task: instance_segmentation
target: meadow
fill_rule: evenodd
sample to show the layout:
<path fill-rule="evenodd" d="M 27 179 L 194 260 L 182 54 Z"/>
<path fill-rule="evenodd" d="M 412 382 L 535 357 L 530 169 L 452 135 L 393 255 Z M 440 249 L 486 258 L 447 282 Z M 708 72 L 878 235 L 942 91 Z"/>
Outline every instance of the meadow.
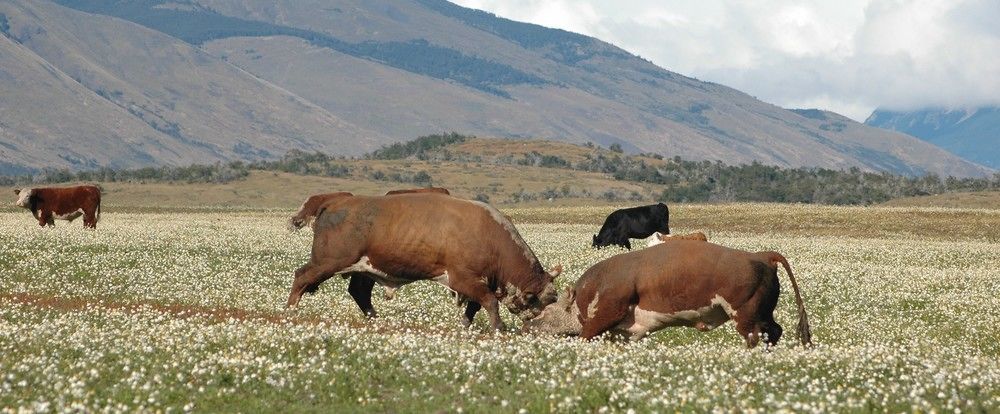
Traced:
<path fill-rule="evenodd" d="M 667 328 L 640 342 L 596 341 L 490 332 L 485 314 L 468 330 L 460 328 L 459 312 L 445 289 L 434 283 L 417 283 L 402 288 L 391 302 L 375 291 L 378 319 L 366 320 L 348 296 L 344 279 L 331 279 L 292 313 L 284 309 L 293 270 L 308 260 L 311 230 L 289 233 L 284 223 L 291 210 L 210 208 L 169 210 L 106 208 L 96 231 L 84 230 L 80 222 L 39 229 L 26 211 L 0 210 L 0 412 L 64 411 L 151 412 L 368 412 L 454 411 L 479 412 L 868 411 L 1000 411 L 1000 315 L 994 310 L 1000 283 L 1000 210 L 908 207 L 836 207 L 767 204 L 671 205 L 674 232 L 704 231 L 714 243 L 749 250 L 777 250 L 789 259 L 803 292 L 816 347 L 803 350 L 794 339 L 794 303 L 785 288 L 775 316 L 788 332 L 777 348 L 747 350 L 730 322 L 707 334 L 684 328 Z M 505 208 L 544 265 L 564 264 L 560 286 L 570 285 L 589 266 L 622 250 L 589 248 L 590 237 L 613 206 Z M 503 313 L 509 327 L 520 326 L 509 314 Z"/>

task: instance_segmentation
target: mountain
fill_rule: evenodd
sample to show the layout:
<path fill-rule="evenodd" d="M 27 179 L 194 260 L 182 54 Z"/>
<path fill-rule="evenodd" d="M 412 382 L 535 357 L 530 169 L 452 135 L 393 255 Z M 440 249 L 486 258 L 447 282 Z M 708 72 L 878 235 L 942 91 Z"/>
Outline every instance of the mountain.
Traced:
<path fill-rule="evenodd" d="M 995 169 L 1000 168 L 1000 107 L 993 106 L 968 109 L 927 109 L 905 112 L 900 112 L 880 109 L 875 111 L 865 122 L 865 124 L 905 133 L 922 139 L 947 150 L 966 159 Z"/>
<path fill-rule="evenodd" d="M 4 35 L 0 37 L 0 138 L 0 172 L 26 172 L 42 167 L 92 168 L 98 166 L 128 167 L 257 158 L 281 155 L 291 148 L 358 154 L 376 148 L 378 133 L 354 126 L 296 95 L 222 61 L 176 38 L 119 19 L 83 13 L 43 1 L 0 2 L 0 13 Z"/>
<path fill-rule="evenodd" d="M 6 23 L 4 48 L 16 48 L 68 80 L 79 94 L 90 90 L 103 109 L 63 118 L 45 96 L 0 97 L 0 108 L 20 106 L 25 99 L 50 110 L 42 119 L 65 129 L 40 131 L 25 127 L 8 131 L 23 140 L 8 153 L 37 152 L 32 160 L 2 157 L 0 161 L 28 170 L 42 165 L 80 167 L 111 162 L 145 164 L 274 156 L 292 148 L 355 155 L 384 144 L 445 131 L 500 137 L 535 137 L 575 143 L 619 144 L 628 152 L 653 152 L 695 160 L 720 160 L 730 164 L 756 161 L 786 167 L 811 166 L 873 170 L 915 175 L 931 172 L 943 175 L 976 176 L 993 172 L 909 136 L 860 124 L 836 114 L 817 110 L 791 111 L 760 101 L 735 89 L 675 74 L 603 41 L 573 33 L 516 22 L 439 0 L 57 0 L 4 0 L 0 5 Z M 100 145 L 74 145 L 76 164 L 49 155 L 52 165 L 35 162 L 65 137 L 121 142 L 108 128 L 126 125 L 114 120 L 128 115 L 133 118 L 119 135 L 137 142 L 162 142 L 161 152 L 139 150 L 141 157 L 106 154 Z M 0 112 L 0 120 L 21 120 L 29 114 Z M 17 89 L 21 82 L 0 77 L 1 88 Z M 94 126 L 76 132 L 86 116 Z"/>

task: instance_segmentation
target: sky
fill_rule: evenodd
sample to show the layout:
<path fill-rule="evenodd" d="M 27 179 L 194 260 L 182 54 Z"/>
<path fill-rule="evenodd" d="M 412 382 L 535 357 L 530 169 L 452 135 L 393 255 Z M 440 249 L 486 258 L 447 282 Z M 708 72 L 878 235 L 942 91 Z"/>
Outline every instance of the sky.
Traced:
<path fill-rule="evenodd" d="M 599 38 L 681 74 L 730 86 L 763 100 L 787 108 L 818 108 L 831 110 L 863 122 L 874 109 L 909 110 L 931 107 L 958 109 L 1000 104 L 1000 0 L 713 0 L 451 0 L 462 6 L 485 10 L 510 19 L 559 28 Z"/>

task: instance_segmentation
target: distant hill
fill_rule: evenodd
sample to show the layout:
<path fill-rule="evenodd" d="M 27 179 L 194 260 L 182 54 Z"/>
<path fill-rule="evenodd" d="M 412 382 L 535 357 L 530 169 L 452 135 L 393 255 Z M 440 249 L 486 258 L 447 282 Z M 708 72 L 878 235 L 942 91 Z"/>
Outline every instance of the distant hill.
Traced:
<path fill-rule="evenodd" d="M 333 0 L 320 2 L 292 0 L 57 0 L 7 0 L 0 4 L 0 52 L 18 63 L 0 79 L 0 104 L 4 148 L 0 148 L 0 172 L 32 171 L 44 167 L 90 168 L 99 165 L 131 166 L 277 157 L 290 148 L 357 155 L 384 144 L 445 131 L 504 137 L 533 137 L 576 143 L 618 144 L 627 152 L 652 152 L 694 160 L 720 160 L 729 164 L 759 162 L 786 167 L 851 168 L 915 175 L 931 172 L 942 175 L 981 176 L 993 172 L 903 134 L 872 128 L 829 112 L 790 111 L 758 100 L 740 91 L 673 73 L 596 38 L 509 20 L 439 0 Z"/>
<path fill-rule="evenodd" d="M 1000 168 L 1000 107 L 992 106 L 969 109 L 928 109 L 906 112 L 898 112 L 878 109 L 864 122 L 869 125 L 905 133 L 917 137 L 934 144 L 966 159 L 995 169 Z"/>
<path fill-rule="evenodd" d="M 207 184 L 198 188 L 209 192 L 212 185 L 232 184 L 232 191 L 214 195 L 198 194 L 199 200 L 239 204 L 243 196 L 279 198 L 287 191 L 309 194 L 324 191 L 321 183 L 331 183 L 325 191 L 336 189 L 363 194 L 380 194 L 387 189 L 434 185 L 448 187 L 454 195 L 502 204 L 545 202 L 573 204 L 583 200 L 609 202 L 743 202 L 752 201 L 835 204 L 874 204 L 895 198 L 963 191 L 1000 191 L 1000 172 L 989 178 L 944 179 L 934 176 L 906 177 L 884 173 L 863 172 L 855 168 L 845 171 L 811 168 L 786 169 L 754 163 L 748 165 L 726 166 L 719 162 L 691 161 L 652 154 L 628 155 L 620 150 L 550 141 L 470 137 L 452 133 L 420 137 L 414 140 L 383 147 L 360 158 L 346 158 L 294 150 L 273 161 L 240 162 L 182 167 L 151 167 L 127 170 L 102 169 L 74 173 L 66 170 L 48 171 L 33 177 L 0 176 L 0 186 L 21 187 L 34 184 L 76 182 L 145 183 L 159 187 L 181 184 Z M 269 189 L 235 183 L 246 180 L 276 185 Z M 310 182 L 309 191 L 291 182 Z M 285 177 L 276 180 L 260 179 L 270 175 Z M 311 178 L 291 179 L 288 174 Z"/>

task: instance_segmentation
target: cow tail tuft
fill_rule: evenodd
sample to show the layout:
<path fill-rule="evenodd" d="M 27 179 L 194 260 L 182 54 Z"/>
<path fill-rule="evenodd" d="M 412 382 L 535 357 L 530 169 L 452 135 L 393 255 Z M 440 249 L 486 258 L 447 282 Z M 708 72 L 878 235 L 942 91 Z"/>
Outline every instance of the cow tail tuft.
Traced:
<path fill-rule="evenodd" d="M 784 256 L 776 252 L 769 252 L 771 264 L 778 263 L 782 264 L 791 282 L 793 288 L 798 309 L 799 319 L 797 329 L 797 334 L 801 344 L 806 347 L 812 347 L 811 332 L 806 312 L 799 288 L 793 274 L 789 264 Z"/>

